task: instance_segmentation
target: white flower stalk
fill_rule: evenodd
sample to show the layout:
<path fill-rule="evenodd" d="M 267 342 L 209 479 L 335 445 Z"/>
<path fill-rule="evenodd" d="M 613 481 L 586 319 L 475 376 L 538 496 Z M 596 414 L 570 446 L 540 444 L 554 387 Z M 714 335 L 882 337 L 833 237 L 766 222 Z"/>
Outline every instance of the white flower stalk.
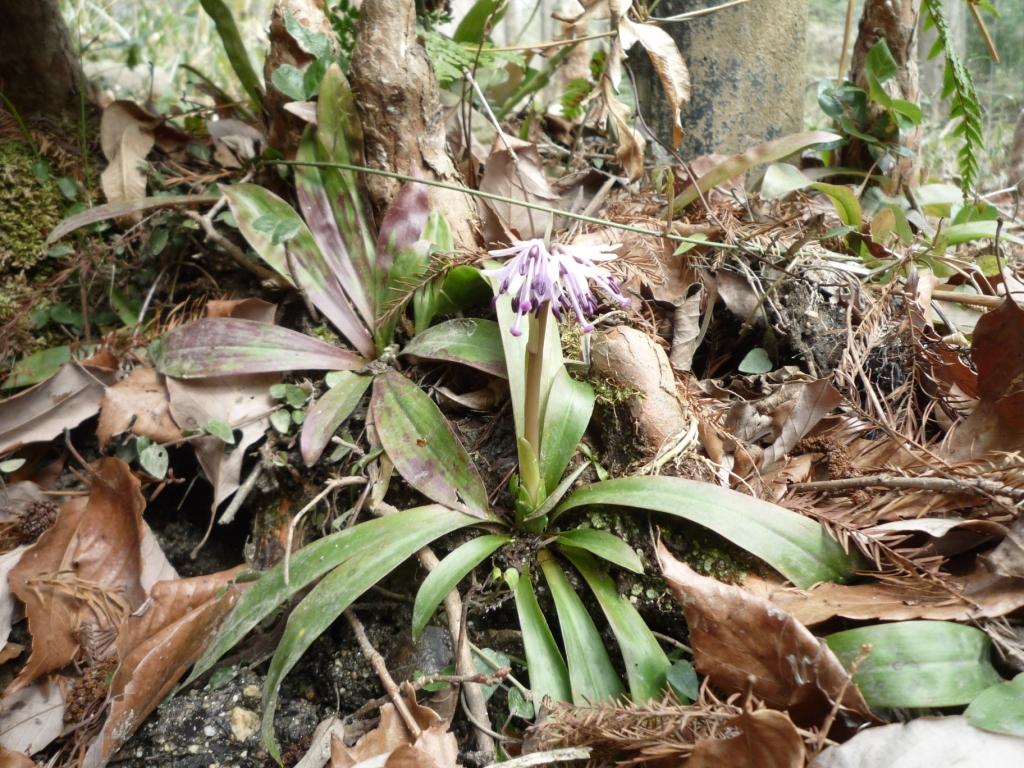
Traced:
<path fill-rule="evenodd" d="M 510 332 L 516 336 L 521 335 L 520 325 L 522 318 L 532 312 L 538 318 L 548 305 L 560 320 L 564 311 L 576 317 L 584 332 L 591 332 L 594 327 L 589 318 L 596 312 L 598 305 L 595 288 L 610 300 L 622 306 L 628 305 L 628 300 L 623 296 L 615 279 L 609 271 L 598 263 L 613 260 L 620 245 L 569 245 L 555 244 L 549 249 L 543 240 L 535 239 L 526 241 L 513 241 L 513 247 L 488 252 L 495 258 L 509 257 L 501 267 L 484 270 L 483 275 L 498 277 L 499 281 L 498 294 L 510 294 L 516 318 Z"/>

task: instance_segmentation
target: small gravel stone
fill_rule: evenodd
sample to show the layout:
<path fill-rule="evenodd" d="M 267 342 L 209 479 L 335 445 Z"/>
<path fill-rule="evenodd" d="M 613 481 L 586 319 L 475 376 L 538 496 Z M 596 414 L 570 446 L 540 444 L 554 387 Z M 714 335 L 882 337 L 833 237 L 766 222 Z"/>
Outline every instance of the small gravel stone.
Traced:
<path fill-rule="evenodd" d="M 234 707 L 230 713 L 230 724 L 232 736 L 236 742 L 244 742 L 257 732 L 260 726 L 260 716 L 255 712 L 239 707 Z"/>

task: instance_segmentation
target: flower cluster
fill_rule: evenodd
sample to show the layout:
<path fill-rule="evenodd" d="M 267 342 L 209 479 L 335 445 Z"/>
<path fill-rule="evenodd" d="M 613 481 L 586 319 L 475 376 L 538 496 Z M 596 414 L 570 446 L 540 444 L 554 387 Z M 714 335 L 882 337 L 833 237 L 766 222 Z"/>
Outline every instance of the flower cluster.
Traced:
<path fill-rule="evenodd" d="M 515 336 L 521 335 L 520 324 L 522 317 L 532 311 L 538 315 L 548 304 L 560 320 L 563 311 L 574 314 L 585 333 L 594 329 L 588 318 L 597 310 L 597 299 L 590 286 L 596 288 L 611 300 L 623 306 L 630 303 L 622 294 L 615 279 L 607 269 L 596 262 L 611 261 L 619 245 L 570 245 L 554 244 L 549 248 L 542 239 L 525 241 L 513 241 L 513 247 L 488 252 L 495 258 L 510 257 L 501 267 L 484 270 L 483 275 L 499 278 L 498 294 L 509 293 L 516 316 L 511 332 Z"/>

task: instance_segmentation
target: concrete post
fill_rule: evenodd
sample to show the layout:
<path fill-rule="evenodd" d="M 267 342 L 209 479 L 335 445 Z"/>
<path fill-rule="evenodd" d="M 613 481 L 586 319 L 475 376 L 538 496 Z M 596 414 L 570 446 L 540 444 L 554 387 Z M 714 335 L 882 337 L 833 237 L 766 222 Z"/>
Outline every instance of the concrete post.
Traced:
<path fill-rule="evenodd" d="M 675 39 L 691 71 L 692 101 L 682 112 L 682 123 L 685 134 L 682 149 L 684 159 L 710 153 L 730 153 L 802 129 L 808 0 L 752 0 L 745 4 L 721 10 L 692 20 L 668 24 L 666 28 Z M 671 143 L 672 121 L 656 75 L 644 51 L 637 44 L 630 53 L 629 64 L 636 76 L 639 106 L 649 127 L 667 144 Z M 655 14 L 661 18 L 714 6 L 707 0 L 661 0 Z"/>

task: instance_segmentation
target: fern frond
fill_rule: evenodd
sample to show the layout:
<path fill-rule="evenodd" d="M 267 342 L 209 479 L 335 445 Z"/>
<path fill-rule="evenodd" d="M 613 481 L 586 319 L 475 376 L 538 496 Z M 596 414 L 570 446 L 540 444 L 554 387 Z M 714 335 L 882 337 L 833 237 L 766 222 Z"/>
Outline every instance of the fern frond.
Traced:
<path fill-rule="evenodd" d="M 523 64 L 524 60 L 522 54 L 515 52 L 493 50 L 489 44 L 481 46 L 463 44 L 442 35 L 432 30 L 427 30 L 421 28 L 420 32 L 428 55 L 433 65 L 439 85 L 443 88 L 462 78 L 465 70 L 476 68 L 481 69 L 488 69 L 503 61 Z"/>
<path fill-rule="evenodd" d="M 950 100 L 950 117 L 959 121 L 952 134 L 963 141 L 958 153 L 958 163 L 961 179 L 961 187 L 966 197 L 973 190 L 980 172 L 980 158 L 984 150 L 982 109 L 971 75 L 958 54 L 951 39 L 948 23 L 943 13 L 941 0 L 924 0 L 925 25 L 934 28 L 937 40 L 929 53 L 929 59 L 937 57 L 940 52 L 944 53 L 945 59 L 944 83 L 942 97 Z"/>

